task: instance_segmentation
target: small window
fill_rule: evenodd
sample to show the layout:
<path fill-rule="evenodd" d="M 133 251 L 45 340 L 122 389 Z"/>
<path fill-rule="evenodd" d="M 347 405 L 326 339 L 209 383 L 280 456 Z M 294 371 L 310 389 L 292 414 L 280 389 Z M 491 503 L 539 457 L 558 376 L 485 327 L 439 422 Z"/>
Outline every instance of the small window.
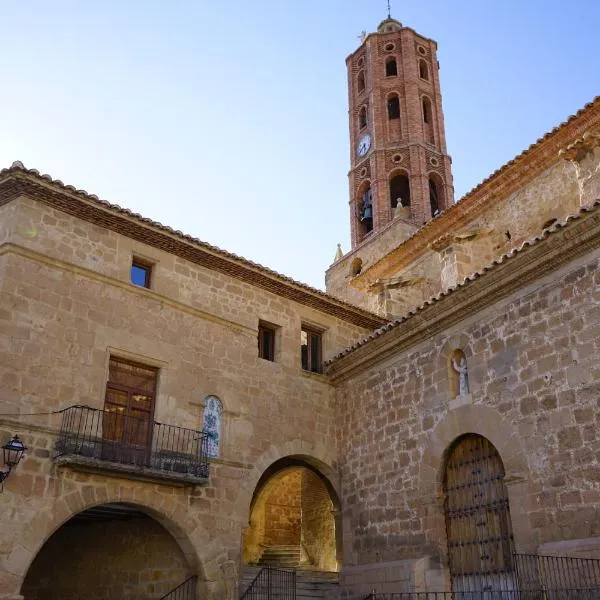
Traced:
<path fill-rule="evenodd" d="M 151 284 L 152 264 L 134 257 L 132 263 L 130 277 L 131 283 L 141 287 L 150 288 Z"/>
<path fill-rule="evenodd" d="M 359 117 L 359 129 L 364 129 L 367 125 L 367 112 L 365 107 L 360 108 Z"/>
<path fill-rule="evenodd" d="M 366 86 L 365 81 L 365 76 L 364 71 L 360 71 L 358 75 L 357 84 L 358 92 L 360 93 L 364 91 Z"/>
<path fill-rule="evenodd" d="M 424 123 L 428 124 L 432 124 L 432 114 L 431 103 L 428 97 L 423 97 L 422 103 L 423 119 Z"/>
<path fill-rule="evenodd" d="M 322 373 L 322 333 L 306 327 L 302 327 L 301 334 L 301 364 L 303 370 L 315 373 Z"/>
<path fill-rule="evenodd" d="M 399 99 L 397 95 L 392 95 L 394 96 L 389 97 L 387 102 L 388 118 L 389 120 L 400 119 L 400 106 Z"/>
<path fill-rule="evenodd" d="M 432 218 L 440 214 L 440 192 L 438 184 L 431 178 L 429 180 L 430 206 L 431 214 Z"/>
<path fill-rule="evenodd" d="M 395 58 L 391 57 L 386 60 L 385 67 L 386 77 L 398 76 L 397 67 L 397 63 Z"/>
<path fill-rule="evenodd" d="M 273 326 L 263 323 L 259 323 L 258 336 L 258 347 L 259 357 L 266 360 L 271 361 L 275 361 L 275 340 L 276 330 Z"/>
<path fill-rule="evenodd" d="M 421 79 L 429 81 L 429 75 L 428 68 L 427 64 L 425 60 L 421 59 L 419 62 L 419 74 Z"/>

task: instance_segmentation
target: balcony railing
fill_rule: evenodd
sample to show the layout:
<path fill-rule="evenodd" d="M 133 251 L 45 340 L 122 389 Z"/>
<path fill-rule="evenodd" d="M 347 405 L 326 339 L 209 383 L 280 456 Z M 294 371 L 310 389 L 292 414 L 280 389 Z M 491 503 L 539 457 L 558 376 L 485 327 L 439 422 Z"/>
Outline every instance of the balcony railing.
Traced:
<path fill-rule="evenodd" d="M 76 404 L 62 411 L 62 422 L 56 446 L 56 461 L 95 469 L 113 469 L 152 478 L 163 478 L 198 484 L 207 481 L 209 474 L 208 443 L 209 433 L 164 424 L 112 410 L 102 410 Z"/>

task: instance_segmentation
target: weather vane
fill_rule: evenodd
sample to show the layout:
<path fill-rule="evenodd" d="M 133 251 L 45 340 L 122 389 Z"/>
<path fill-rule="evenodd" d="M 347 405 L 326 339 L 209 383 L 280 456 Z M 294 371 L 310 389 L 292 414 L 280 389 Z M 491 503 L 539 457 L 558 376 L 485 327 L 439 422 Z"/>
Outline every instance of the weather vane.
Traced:
<path fill-rule="evenodd" d="M 391 9 L 390 0 L 387 0 L 387 4 L 388 18 L 389 20 L 391 17 Z"/>

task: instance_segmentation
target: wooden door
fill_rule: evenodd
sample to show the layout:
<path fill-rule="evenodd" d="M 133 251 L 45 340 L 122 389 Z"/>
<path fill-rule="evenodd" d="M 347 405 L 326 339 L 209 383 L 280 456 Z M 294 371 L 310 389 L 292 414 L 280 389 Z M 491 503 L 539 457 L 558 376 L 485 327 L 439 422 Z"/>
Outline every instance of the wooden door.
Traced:
<path fill-rule="evenodd" d="M 471 433 L 459 439 L 450 452 L 446 467 L 444 484 L 446 525 L 448 541 L 449 562 L 453 592 L 514 591 L 514 574 L 512 562 L 513 538 L 507 491 L 504 481 L 504 468 L 497 450 L 486 438 Z"/>
<path fill-rule="evenodd" d="M 151 445 L 152 427 L 157 374 L 157 370 L 152 368 L 111 357 L 109 365 L 109 378 L 107 384 L 102 428 L 103 436 L 103 459 L 115 462 L 145 464 L 148 459 Z"/>

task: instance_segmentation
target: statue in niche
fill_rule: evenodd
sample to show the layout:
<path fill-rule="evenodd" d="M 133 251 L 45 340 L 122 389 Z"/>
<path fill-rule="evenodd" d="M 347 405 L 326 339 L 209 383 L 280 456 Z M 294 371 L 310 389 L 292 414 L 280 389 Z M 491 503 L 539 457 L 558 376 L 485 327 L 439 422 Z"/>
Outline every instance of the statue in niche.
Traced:
<path fill-rule="evenodd" d="M 458 396 L 466 396 L 469 394 L 468 371 L 466 357 L 462 351 L 458 350 L 453 353 L 452 362 L 452 366 L 458 375 Z"/>

